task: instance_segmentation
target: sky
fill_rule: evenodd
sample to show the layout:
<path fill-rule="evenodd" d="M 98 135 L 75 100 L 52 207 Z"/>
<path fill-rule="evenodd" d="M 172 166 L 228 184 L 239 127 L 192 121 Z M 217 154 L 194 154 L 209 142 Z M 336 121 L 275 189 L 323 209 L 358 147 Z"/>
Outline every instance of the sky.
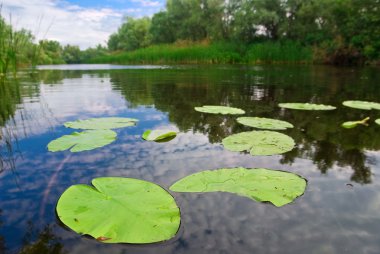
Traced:
<path fill-rule="evenodd" d="M 8 22 L 12 24 L 17 29 L 25 28 L 29 30 L 36 36 L 36 40 L 46 39 L 59 41 L 63 45 L 67 44 L 76 45 L 83 49 L 95 46 L 99 44 L 106 45 L 109 35 L 117 31 L 122 22 L 124 16 L 140 17 L 145 16 L 151 16 L 155 13 L 165 8 L 165 0 L 106 0 L 102 1 L 98 0 L 0 0 L 0 4 L 2 4 L 2 14 Z"/>

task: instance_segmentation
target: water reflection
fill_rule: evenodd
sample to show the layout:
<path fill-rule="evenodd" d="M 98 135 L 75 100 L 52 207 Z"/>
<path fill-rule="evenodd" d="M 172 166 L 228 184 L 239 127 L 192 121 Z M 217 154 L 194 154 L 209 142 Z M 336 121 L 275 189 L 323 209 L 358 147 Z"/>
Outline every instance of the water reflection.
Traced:
<path fill-rule="evenodd" d="M 224 137 L 234 133 L 250 129 L 237 125 L 234 117 L 199 114 L 192 109 L 196 106 L 205 105 L 227 105 L 244 108 L 249 116 L 259 116 L 283 119 L 293 123 L 297 129 L 287 131 L 289 135 L 293 137 L 298 145 L 296 149 L 284 155 L 281 162 L 285 164 L 291 164 L 297 158 L 304 158 L 311 159 L 324 174 L 335 165 L 342 167 L 350 166 L 354 172 L 349 180 L 364 184 L 371 183 L 371 170 L 367 163 L 366 150 L 380 150 L 380 138 L 377 126 L 361 127 L 351 130 L 341 129 L 340 124 L 350 119 L 361 119 L 367 116 L 376 117 L 376 112 L 362 112 L 342 107 L 333 112 L 299 112 L 279 109 L 276 104 L 280 102 L 297 101 L 319 103 L 328 103 L 338 106 L 345 100 L 352 98 L 359 98 L 363 100 L 377 101 L 376 94 L 380 94 L 380 88 L 369 83 L 363 78 L 374 74 L 366 69 L 361 72 L 344 69 L 340 71 L 325 69 L 322 76 L 318 68 L 304 69 L 309 72 L 298 75 L 294 70 L 279 78 L 276 74 L 277 67 L 264 72 L 258 72 L 236 69 L 223 71 L 212 69 L 206 73 L 201 71 L 195 74 L 185 70 L 172 70 L 166 71 L 164 76 L 155 70 L 144 74 L 129 72 L 111 72 L 111 81 L 115 90 L 120 91 L 132 107 L 140 105 L 152 105 L 161 111 L 168 113 L 169 120 L 177 125 L 181 131 L 188 131 L 199 132 L 207 135 L 211 143 L 220 143 Z M 281 68 L 279 72 L 284 73 Z"/>
<path fill-rule="evenodd" d="M 380 253 L 378 209 L 380 202 L 380 184 L 376 176 L 380 163 L 378 125 L 347 130 L 340 127 L 341 122 L 367 117 L 376 118 L 379 112 L 366 112 L 341 107 L 331 112 L 310 112 L 283 110 L 277 107 L 278 102 L 305 101 L 337 105 L 347 99 L 378 100 L 379 88 L 373 82 L 380 79 L 378 72 L 370 69 L 356 70 L 297 66 L 293 67 L 229 67 L 175 68 L 163 70 L 40 70 L 32 77 L 26 76 L 19 79 L 17 91 L 9 90 L 2 93 L 0 103 L 7 103 L 0 107 L 3 129 L 11 130 L 18 137 L 7 142 L 22 155 L 14 160 L 18 176 L 17 185 L 9 169 L 0 174 L 0 206 L 2 210 L 0 232 L 0 252 L 6 247 L 8 253 L 122 253 L 351 253 Z M 174 241 L 147 246 L 113 245 L 104 244 L 80 236 L 58 225 L 55 215 L 55 205 L 62 192 L 72 184 L 89 184 L 94 177 L 116 176 L 137 178 L 155 182 L 167 188 L 178 179 L 201 170 L 235 166 L 272 168 L 293 172 L 304 176 L 310 181 L 305 195 L 292 204 L 279 209 L 269 205 L 256 203 L 245 198 L 226 193 L 211 193 L 206 195 L 173 193 L 182 211 L 182 230 Z M 284 132 L 294 138 L 297 144 L 295 149 L 283 155 L 264 157 L 226 151 L 220 141 L 228 135 L 252 129 L 236 123 L 236 117 L 208 115 L 194 111 L 193 107 L 207 104 L 228 105 L 246 109 L 247 115 L 282 119 L 292 123 L 297 127 Z M 117 116 L 139 118 L 138 126 L 117 130 L 118 140 L 108 146 L 88 152 L 73 154 L 67 152 L 51 153 L 46 150 L 46 143 L 73 131 L 63 127 L 65 121 L 98 116 Z M 140 136 L 145 129 L 172 128 L 181 131 L 170 143 L 144 142 Z"/>

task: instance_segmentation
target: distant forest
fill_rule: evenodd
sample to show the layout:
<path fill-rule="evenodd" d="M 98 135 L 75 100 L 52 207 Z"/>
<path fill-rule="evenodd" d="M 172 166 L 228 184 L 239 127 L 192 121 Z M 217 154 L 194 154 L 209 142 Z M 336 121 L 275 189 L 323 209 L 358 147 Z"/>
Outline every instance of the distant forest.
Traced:
<path fill-rule="evenodd" d="M 34 36 L 27 30 L 14 31 L 4 18 L 0 18 L 0 71 L 15 65 L 103 62 L 115 62 L 119 63 L 140 62 L 180 61 L 195 60 L 206 54 L 210 63 L 227 62 L 239 62 L 246 63 L 270 60 L 276 61 L 275 53 L 264 56 L 262 51 L 277 51 L 279 62 L 286 62 L 287 57 L 309 62 L 340 64 L 354 64 L 379 63 L 380 55 L 380 0 L 167 0 L 165 9 L 149 17 L 135 18 L 126 16 L 115 34 L 110 35 L 107 45 L 83 50 L 74 45 L 62 45 L 56 41 L 44 40 L 34 44 Z M 187 47 L 191 49 L 188 53 L 180 52 L 168 60 L 164 54 Z M 293 56 L 304 51 L 298 58 Z M 295 51 L 287 55 L 287 51 Z M 207 51 L 215 51 L 210 55 Z M 229 55 L 224 54 L 228 51 Z"/>

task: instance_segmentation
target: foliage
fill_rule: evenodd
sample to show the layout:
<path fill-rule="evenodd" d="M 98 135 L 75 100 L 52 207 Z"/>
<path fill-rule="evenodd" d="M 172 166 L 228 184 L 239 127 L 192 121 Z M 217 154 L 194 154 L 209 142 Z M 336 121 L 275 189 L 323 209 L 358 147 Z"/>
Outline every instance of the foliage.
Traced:
<path fill-rule="evenodd" d="M 252 131 L 250 132 L 244 132 L 232 135 L 223 139 L 222 143 L 225 148 L 231 151 L 249 151 L 251 155 L 268 155 L 281 154 L 290 151 L 294 148 L 295 144 L 294 140 L 290 137 L 284 134 L 278 132 L 270 131 Z"/>
<path fill-rule="evenodd" d="M 344 101 L 342 104 L 345 106 L 357 109 L 368 110 L 375 109 L 380 110 L 380 103 L 375 102 L 361 101 Z"/>
<path fill-rule="evenodd" d="M 245 114 L 245 111 L 241 109 L 232 107 L 222 106 L 213 106 L 208 105 L 200 107 L 195 107 L 194 109 L 199 112 L 205 113 L 216 114 L 221 114 L 225 115 L 229 114 L 236 115 L 241 114 Z"/>
<path fill-rule="evenodd" d="M 367 117 L 365 119 L 358 121 L 352 121 L 344 122 L 342 125 L 343 128 L 348 128 L 346 129 L 354 128 L 358 125 L 361 125 L 368 126 L 368 122 L 370 119 L 371 118 Z"/>
<path fill-rule="evenodd" d="M 95 130 L 123 128 L 125 127 L 134 126 L 138 120 L 133 118 L 111 117 L 105 117 L 103 118 L 92 118 L 84 120 L 77 120 L 72 122 L 68 122 L 64 123 L 64 126 L 70 128 L 76 129 Z"/>
<path fill-rule="evenodd" d="M 274 119 L 255 117 L 239 117 L 237 120 L 238 123 L 248 126 L 262 129 L 277 130 L 285 130 L 288 128 L 293 128 L 294 126 L 288 122 Z"/>
<path fill-rule="evenodd" d="M 101 130 L 88 130 L 81 132 L 75 132 L 69 135 L 65 135 L 59 138 L 52 141 L 48 144 L 48 150 L 52 152 L 63 151 L 70 149 L 71 152 L 79 152 L 83 151 L 92 150 L 109 144 L 116 140 L 117 133 L 111 130 Z"/>
<path fill-rule="evenodd" d="M 336 107 L 328 105 L 319 104 L 305 103 L 281 103 L 280 102 L 279 107 L 283 108 L 299 110 L 335 110 L 336 108 Z"/>
<path fill-rule="evenodd" d="M 68 188 L 61 196 L 57 204 L 56 211 L 61 221 L 77 233 L 90 235 L 99 241 L 106 243 L 152 243 L 167 240 L 173 237 L 178 231 L 180 224 L 180 212 L 173 197 L 165 190 L 159 186 L 153 183 L 136 179 L 127 178 L 105 177 L 103 178 L 97 178 L 92 180 L 93 187 L 86 185 L 75 185 Z"/>
<path fill-rule="evenodd" d="M 380 24 L 380 12 L 378 6 L 378 0 L 323 0 L 319 1 L 311 0 L 265 0 L 233 1 L 212 0 L 208 1 L 198 0 L 167 0 L 166 9 L 154 14 L 151 19 L 146 17 L 138 19 L 127 18 L 117 33 L 113 34 L 109 39 L 108 44 L 110 50 L 131 50 L 148 46 L 153 44 L 168 43 L 185 40 L 191 41 L 234 42 L 250 47 L 244 53 L 244 60 L 248 62 L 304 62 L 313 57 L 313 61 L 340 64 L 355 64 L 370 60 L 380 59 L 380 33 L 377 28 Z M 136 43 L 136 37 L 140 38 L 141 46 Z M 312 55 L 310 48 L 314 51 Z"/>
<path fill-rule="evenodd" d="M 187 176 L 174 183 L 169 189 L 176 192 L 217 192 L 217 191 L 234 193 L 261 202 L 270 202 L 278 207 L 284 206 L 303 194 L 307 184 L 306 180 L 299 176 L 288 172 L 259 168 L 255 169 L 237 168 L 227 168 L 209 171 L 204 171 Z"/>
<path fill-rule="evenodd" d="M 175 131 L 163 130 L 148 130 L 144 132 L 142 136 L 143 139 L 149 141 L 164 141 L 171 140 L 176 137 L 177 133 Z"/>

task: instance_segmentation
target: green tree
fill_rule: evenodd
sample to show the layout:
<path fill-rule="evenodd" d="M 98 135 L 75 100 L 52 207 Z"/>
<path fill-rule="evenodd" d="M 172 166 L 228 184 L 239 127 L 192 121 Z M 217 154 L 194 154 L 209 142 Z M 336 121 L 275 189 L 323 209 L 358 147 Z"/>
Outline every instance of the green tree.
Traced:
<path fill-rule="evenodd" d="M 151 20 L 147 17 L 142 17 L 144 18 L 137 19 L 130 17 L 126 17 L 122 25 L 115 34 L 112 34 L 108 42 L 108 46 L 110 50 L 128 50 L 126 51 L 134 50 L 140 48 L 149 46 L 151 43 L 151 37 L 149 32 Z"/>

